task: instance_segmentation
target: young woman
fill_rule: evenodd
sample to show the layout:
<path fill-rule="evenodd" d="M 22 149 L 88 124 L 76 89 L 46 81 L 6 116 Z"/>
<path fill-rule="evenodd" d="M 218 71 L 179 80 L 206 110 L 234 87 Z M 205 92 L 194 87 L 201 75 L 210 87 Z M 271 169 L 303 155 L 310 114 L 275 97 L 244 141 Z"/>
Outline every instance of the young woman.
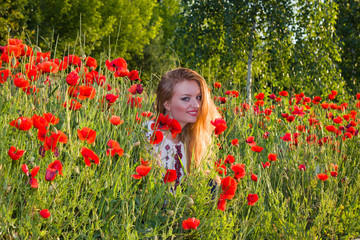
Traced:
<path fill-rule="evenodd" d="M 175 186 L 179 184 L 186 172 L 189 172 L 192 167 L 196 168 L 199 167 L 209 145 L 211 140 L 211 135 L 214 129 L 210 122 L 216 118 L 220 117 L 215 105 L 211 98 L 207 85 L 203 77 L 196 72 L 186 68 L 178 68 L 168 72 L 162 77 L 157 89 L 156 106 L 157 116 L 161 115 L 177 120 L 181 127 L 181 133 L 174 137 L 169 131 L 164 132 L 164 137 L 161 143 L 156 145 L 155 149 L 161 157 L 161 165 L 167 169 L 175 169 L 177 174 Z M 148 122 L 147 126 L 149 130 L 148 138 L 152 135 L 151 124 L 154 122 Z"/>

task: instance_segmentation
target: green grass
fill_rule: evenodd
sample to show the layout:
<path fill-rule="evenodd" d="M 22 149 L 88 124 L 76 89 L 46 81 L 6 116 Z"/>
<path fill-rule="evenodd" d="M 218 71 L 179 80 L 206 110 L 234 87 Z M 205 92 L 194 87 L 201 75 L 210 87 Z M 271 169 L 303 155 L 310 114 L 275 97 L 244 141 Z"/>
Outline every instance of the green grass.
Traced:
<path fill-rule="evenodd" d="M 280 239 L 352 239 L 360 236 L 360 216 L 359 137 L 355 136 L 345 141 L 325 129 L 326 125 L 336 125 L 325 115 L 330 111 L 337 117 L 356 109 L 355 102 L 349 102 L 349 107 L 342 112 L 338 110 L 324 110 L 318 105 L 309 104 L 311 108 L 303 118 L 297 116 L 294 122 L 288 123 L 281 117 L 280 113 L 289 111 L 288 97 L 284 97 L 281 104 L 273 102 L 266 97 L 264 109 L 273 105 L 274 109 L 268 120 L 263 114 L 256 115 L 252 110 L 236 114 L 234 108 L 244 102 L 241 93 L 239 98 L 228 97 L 227 103 L 219 105 L 229 128 L 218 137 L 213 138 L 212 153 L 199 170 L 195 168 L 174 194 L 170 193 L 168 185 L 162 182 L 164 170 L 156 164 L 154 157 L 148 153 L 149 144 L 144 138 L 142 122 L 148 121 L 140 113 L 153 110 L 153 105 L 156 82 L 149 81 L 142 96 L 144 100 L 141 108 L 130 108 L 127 103 L 127 89 L 132 83 L 124 78 L 114 78 L 102 63 L 100 67 L 112 88 L 111 92 L 94 84 L 96 95 L 94 99 L 81 101 L 83 107 L 76 111 L 66 109 L 60 105 L 71 98 L 67 94 L 66 75 L 75 67 L 50 75 L 52 86 L 44 85 L 47 74 L 42 75 L 34 84 L 39 90 L 37 94 L 27 95 L 10 80 L 0 86 L 0 140 L 0 238 L 11 239 L 89 239 L 93 238 L 118 239 Z M 235 155 L 235 163 L 245 164 L 246 176 L 239 180 L 235 197 L 228 201 L 225 212 L 216 209 L 220 191 L 219 189 L 213 200 L 208 182 L 215 177 L 214 162 L 221 158 L 225 159 L 228 154 Z M 33 128 L 25 132 L 12 127 L 9 123 L 21 116 L 30 117 L 34 114 L 41 115 L 46 112 L 50 112 L 60 119 L 59 124 L 49 126 L 49 132 L 59 130 L 65 133 L 69 140 L 66 144 L 59 143 L 59 157 L 48 150 L 43 158 L 39 154 L 39 148 L 44 144 L 37 139 L 37 130 Z M 329 136 L 332 140 L 321 147 L 317 144 L 307 144 L 306 137 L 310 134 L 304 131 L 298 138 L 298 146 L 280 139 L 286 132 L 295 133 L 297 125 L 305 125 L 306 130 L 320 138 Z M 41 166 L 37 177 L 40 186 L 33 190 L 28 183 L 28 178 L 20 169 L 25 162 L 31 168 Z M 57 175 L 52 182 L 45 181 L 46 167 L 57 158 L 63 165 L 63 176 Z M 151 160 L 152 169 L 147 176 L 139 180 L 132 178 L 140 158 Z M 96 142 L 92 144 L 80 141 L 76 130 L 88 126 L 97 132 Z M 92 149 L 100 158 L 99 165 L 86 166 L 80 152 L 81 147 Z M 106 157 L 107 143 L 110 139 L 118 141 L 124 150 L 124 156 Z M 194 216 L 202 222 L 196 230 L 183 230 L 181 221 Z M 7 152 L 11 146 L 27 151 L 18 161 L 11 160 Z M 111 107 L 105 107 L 100 103 L 104 96 L 110 92 L 120 96 Z M 253 135 L 257 144 L 265 149 L 261 153 L 252 152 L 244 140 Z M 260 162 L 266 162 L 268 153 L 277 153 L 277 160 L 264 170 Z M 248 206 L 246 198 L 250 193 L 258 193 L 259 199 L 254 206 Z M 108 120 L 111 115 L 118 115 L 125 121 L 122 125 L 114 126 Z M 213 96 L 225 96 L 226 86 L 212 91 Z M 51 216 L 47 219 L 40 218 L 40 209 L 49 209 Z M 330 164 L 338 164 L 338 177 L 332 177 Z M 323 182 L 316 178 L 317 174 L 327 172 L 329 179 Z M 309 125 L 310 114 L 321 123 L 315 127 Z M 24 72 L 25 59 L 17 69 L 12 69 L 13 75 L 19 71 Z M 239 146 L 232 146 L 230 142 L 235 138 L 239 139 Z M 258 176 L 257 183 L 250 179 L 251 172 Z M 306 171 L 299 171 L 298 164 L 306 164 Z M 232 177 L 233 171 L 227 165 L 227 174 Z M 135 121 L 137 113 L 141 120 L 140 124 Z M 265 132 L 269 133 L 268 139 L 262 137 Z M 354 121 L 359 122 L 359 113 Z M 203 173 L 210 169 L 210 174 Z"/>

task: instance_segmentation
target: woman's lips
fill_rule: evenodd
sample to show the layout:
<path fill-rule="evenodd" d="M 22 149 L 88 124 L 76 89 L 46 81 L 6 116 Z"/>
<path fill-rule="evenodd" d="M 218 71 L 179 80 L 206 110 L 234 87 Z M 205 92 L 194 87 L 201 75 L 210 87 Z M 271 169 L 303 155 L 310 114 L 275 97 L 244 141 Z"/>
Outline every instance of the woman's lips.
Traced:
<path fill-rule="evenodd" d="M 197 116 L 198 115 L 198 111 L 189 111 L 188 114 L 192 116 Z"/>

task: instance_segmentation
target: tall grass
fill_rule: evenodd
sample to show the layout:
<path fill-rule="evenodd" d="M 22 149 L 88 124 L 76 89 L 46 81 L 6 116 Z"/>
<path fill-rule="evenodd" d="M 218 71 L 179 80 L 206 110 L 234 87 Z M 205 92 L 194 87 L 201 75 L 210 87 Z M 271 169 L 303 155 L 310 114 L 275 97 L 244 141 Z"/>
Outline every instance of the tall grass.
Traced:
<path fill-rule="evenodd" d="M 326 130 L 325 126 L 334 124 L 329 117 L 330 112 L 337 116 L 342 116 L 354 109 L 355 103 L 351 102 L 346 110 L 325 110 L 319 105 L 311 104 L 304 117 L 296 116 L 295 121 L 290 123 L 281 117 L 281 113 L 290 112 L 289 97 L 283 97 L 282 102 L 277 103 L 266 97 L 264 106 L 260 110 L 274 106 L 268 120 L 263 113 L 257 114 L 251 109 L 247 111 L 233 111 L 245 101 L 242 94 L 237 98 L 227 96 L 226 104 L 217 103 L 229 128 L 218 137 L 213 138 L 212 153 L 199 169 L 193 169 L 174 194 L 169 189 L 169 184 L 164 184 L 162 178 L 165 171 L 155 163 L 155 157 L 148 152 L 149 144 L 145 138 L 143 125 L 148 119 L 141 116 L 143 111 L 153 111 L 155 83 L 150 81 L 142 95 L 144 99 L 140 108 L 131 108 L 127 102 L 128 89 L 132 83 L 124 78 L 115 78 L 104 66 L 105 59 L 101 59 L 98 71 L 104 73 L 113 90 L 93 84 L 97 94 L 94 99 L 81 101 L 83 107 L 76 111 L 65 109 L 61 104 L 69 99 L 65 77 L 76 67 L 70 66 L 67 70 L 54 74 L 43 74 L 34 84 L 39 91 L 35 94 L 28 95 L 14 85 L 12 79 L 0 85 L 0 123 L 2 127 L 0 153 L 0 237 L 7 239 L 89 239 L 93 238 L 118 239 L 137 239 L 141 238 L 166 239 L 312 239 L 316 238 L 349 239 L 360 237 L 360 226 L 358 218 L 360 214 L 359 141 L 358 135 L 346 140 Z M 58 143 L 59 156 L 48 150 L 42 158 L 38 149 L 44 144 L 37 139 L 37 131 L 33 128 L 25 132 L 8 125 L 20 116 L 31 117 L 35 114 L 39 115 L 50 112 L 60 119 L 59 124 L 49 126 L 50 131 L 60 130 L 66 134 L 69 140 L 66 144 Z M 226 211 L 217 210 L 217 204 L 221 189 L 211 192 L 209 182 L 218 174 L 214 168 L 214 162 L 221 158 L 225 159 L 228 154 L 235 156 L 235 163 L 245 164 L 246 177 L 239 179 L 235 197 L 227 202 Z M 51 183 L 44 179 L 47 166 L 57 158 L 63 165 L 63 176 L 58 175 Z M 25 162 L 31 169 L 36 166 L 41 166 L 37 177 L 40 186 L 34 190 L 28 183 L 29 179 L 20 169 Z M 141 157 L 150 160 L 152 169 L 148 175 L 139 180 L 132 178 Z M 92 149 L 100 158 L 100 165 L 86 166 L 80 152 L 81 147 Z M 97 131 L 96 141 L 93 145 L 80 141 L 76 130 L 88 127 Z M 106 156 L 107 144 L 110 139 L 118 141 L 124 150 L 124 156 Z M 297 125 L 305 125 L 306 131 L 300 134 L 297 147 L 293 142 L 285 142 L 279 138 L 289 132 L 295 134 Z M 182 221 L 191 217 L 198 218 L 202 222 L 196 230 L 183 230 Z M 331 140 L 320 147 L 317 143 L 309 144 L 305 138 L 310 134 L 317 134 L 317 139 L 329 136 Z M 16 161 L 11 160 L 7 152 L 11 146 L 25 150 L 24 156 Z M 265 147 L 260 153 L 253 152 L 245 141 L 248 136 L 254 136 L 258 146 Z M 109 92 L 120 95 L 117 101 L 109 108 L 103 98 Z M 269 168 L 263 168 L 261 162 L 267 162 L 268 153 L 277 153 L 277 161 L 271 163 Z M 249 193 L 258 193 L 259 199 L 254 206 L 249 206 L 246 199 Z M 124 121 L 123 125 L 113 126 L 108 119 L 113 115 L 119 115 Z M 24 64 L 28 61 L 24 58 L 18 68 L 12 69 L 4 63 L 5 68 L 11 69 L 14 76 L 19 71 L 25 73 Z M 225 96 L 226 86 L 219 89 L 212 89 L 213 96 Z M 331 164 L 338 165 L 338 177 L 330 177 Z M 51 216 L 47 219 L 40 218 L 40 209 L 49 209 Z M 323 182 L 315 176 L 326 171 L 330 178 Z M 318 119 L 320 124 L 314 127 L 309 125 L 309 117 Z M 239 139 L 239 146 L 231 146 L 231 139 Z M 257 183 L 250 179 L 251 172 L 258 176 Z M 298 170 L 301 163 L 306 165 L 306 171 Z M 234 175 L 228 164 L 227 175 Z M 52 85 L 44 84 L 48 76 Z M 262 138 L 265 132 L 269 133 L 269 138 Z M 136 121 L 137 113 L 142 122 Z M 359 122 L 358 114 L 355 121 Z"/>

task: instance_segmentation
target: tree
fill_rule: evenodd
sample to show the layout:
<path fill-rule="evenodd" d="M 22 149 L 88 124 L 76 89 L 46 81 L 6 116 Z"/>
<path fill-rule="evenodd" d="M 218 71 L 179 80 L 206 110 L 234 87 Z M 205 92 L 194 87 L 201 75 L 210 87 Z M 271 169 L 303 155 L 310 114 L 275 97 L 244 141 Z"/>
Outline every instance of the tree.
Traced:
<path fill-rule="evenodd" d="M 360 91 L 360 89 L 358 85 L 360 77 L 360 72 L 359 68 L 360 64 L 360 2 L 352 0 L 338 0 L 334 2 L 336 2 L 338 6 L 338 15 L 336 23 L 336 33 L 339 38 L 340 42 L 340 47 L 341 61 L 337 62 L 341 70 L 342 75 L 346 83 L 347 87 L 349 91 L 354 94 Z"/>

